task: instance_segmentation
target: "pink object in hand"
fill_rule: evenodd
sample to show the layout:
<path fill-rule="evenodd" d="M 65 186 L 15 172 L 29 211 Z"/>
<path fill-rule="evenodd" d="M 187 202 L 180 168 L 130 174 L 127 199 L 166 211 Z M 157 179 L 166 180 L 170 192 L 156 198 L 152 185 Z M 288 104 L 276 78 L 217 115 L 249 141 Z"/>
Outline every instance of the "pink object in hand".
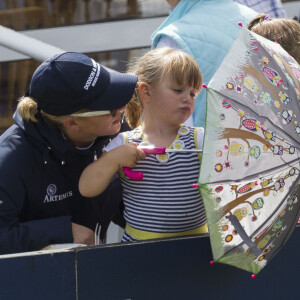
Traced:
<path fill-rule="evenodd" d="M 155 155 L 166 154 L 166 147 L 139 147 L 139 149 L 141 149 L 144 153 L 148 155 L 155 154 Z"/>
<path fill-rule="evenodd" d="M 140 181 L 138 180 L 143 180 L 143 173 L 141 172 L 134 172 L 131 168 L 127 167 L 122 167 L 123 170 L 125 175 L 130 179 Z M 153 154 L 165 154 L 166 152 L 166 148 L 164 147 L 139 147 L 144 153 L 148 155 Z"/>
<path fill-rule="evenodd" d="M 143 173 L 141 172 L 134 172 L 131 168 L 127 167 L 122 167 L 123 170 L 125 175 L 129 178 L 133 180 L 142 180 L 143 178 Z"/>

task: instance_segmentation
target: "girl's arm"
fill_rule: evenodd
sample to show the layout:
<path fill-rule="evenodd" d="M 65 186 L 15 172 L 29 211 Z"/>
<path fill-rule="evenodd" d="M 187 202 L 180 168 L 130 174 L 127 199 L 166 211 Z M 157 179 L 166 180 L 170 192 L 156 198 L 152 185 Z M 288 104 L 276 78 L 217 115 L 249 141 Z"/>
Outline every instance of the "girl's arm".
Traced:
<path fill-rule="evenodd" d="M 80 178 L 79 183 L 79 190 L 82 195 L 86 197 L 93 197 L 98 195 L 104 191 L 120 168 L 123 166 L 133 168 L 139 160 L 144 159 L 146 155 L 141 149 L 138 149 L 136 144 L 124 144 L 124 145 L 117 147 L 113 149 L 108 152 L 104 152 L 100 158 L 85 168 Z"/>

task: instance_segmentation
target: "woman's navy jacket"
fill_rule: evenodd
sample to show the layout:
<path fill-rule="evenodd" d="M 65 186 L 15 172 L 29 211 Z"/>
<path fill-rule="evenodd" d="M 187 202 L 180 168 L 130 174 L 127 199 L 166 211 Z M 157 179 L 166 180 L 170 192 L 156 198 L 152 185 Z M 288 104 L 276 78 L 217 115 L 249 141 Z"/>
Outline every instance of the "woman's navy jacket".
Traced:
<path fill-rule="evenodd" d="M 109 141 L 109 137 L 98 138 L 89 150 L 79 150 L 73 147 L 62 135 L 58 130 L 53 128 L 40 118 L 39 123 L 25 122 L 16 111 L 14 116 L 15 124 L 5 131 L 0 138 L 0 254 L 30 251 L 38 250 L 50 244 L 63 243 L 73 243 L 71 222 L 80 224 L 94 230 L 97 222 L 102 224 L 102 238 L 111 220 L 124 227 L 124 221 L 119 208 L 122 206 L 121 193 L 121 186 L 117 178 L 104 193 L 94 198 L 86 198 L 80 195 L 78 188 L 79 178 L 84 168 L 93 161 L 95 155 L 100 156 L 104 145 Z"/>

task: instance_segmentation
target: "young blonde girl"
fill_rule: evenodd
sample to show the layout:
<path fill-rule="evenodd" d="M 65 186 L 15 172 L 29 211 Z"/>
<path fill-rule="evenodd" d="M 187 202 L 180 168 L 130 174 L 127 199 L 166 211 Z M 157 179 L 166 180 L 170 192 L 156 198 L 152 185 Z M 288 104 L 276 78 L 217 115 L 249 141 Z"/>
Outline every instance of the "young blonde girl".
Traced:
<path fill-rule="evenodd" d="M 200 155 L 196 153 L 168 153 L 161 155 L 146 155 L 136 145 L 143 144 L 150 144 L 160 147 L 183 149 L 202 149 L 203 128 L 195 128 L 182 125 L 192 113 L 195 105 L 195 98 L 200 91 L 202 84 L 202 78 L 200 70 L 195 61 L 184 52 L 165 47 L 149 51 L 142 58 L 131 67 L 131 71 L 138 75 L 138 84 L 135 94 L 127 106 L 125 113 L 129 124 L 133 130 L 119 135 L 105 148 L 107 152 L 102 155 L 100 159 L 87 167 L 80 178 L 79 189 L 84 196 L 91 197 L 101 193 L 114 175 L 119 171 L 122 166 L 134 167 L 134 171 L 143 172 L 143 180 L 136 181 L 129 178 L 120 171 L 123 188 L 123 198 L 125 206 L 124 215 L 127 223 L 122 241 L 142 240 L 187 235 L 207 233 L 206 219 L 204 209 L 199 191 L 191 186 L 198 181 L 200 162 Z"/>
<path fill-rule="evenodd" d="M 268 39 L 279 43 L 300 65 L 300 23 L 295 20 L 284 18 L 270 18 L 265 14 L 260 14 L 251 21 L 248 26 L 248 29 Z"/>

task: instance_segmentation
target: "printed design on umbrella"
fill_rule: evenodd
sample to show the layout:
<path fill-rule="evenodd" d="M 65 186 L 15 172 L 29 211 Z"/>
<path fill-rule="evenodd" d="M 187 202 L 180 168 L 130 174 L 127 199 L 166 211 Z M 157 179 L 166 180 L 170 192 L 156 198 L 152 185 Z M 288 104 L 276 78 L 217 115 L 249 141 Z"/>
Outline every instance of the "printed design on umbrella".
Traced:
<path fill-rule="evenodd" d="M 282 155 L 284 151 L 290 154 L 295 154 L 295 147 L 281 138 L 276 135 L 276 133 L 264 128 L 263 122 L 259 122 L 259 121 L 253 118 L 248 116 L 242 111 L 234 108 L 228 100 L 223 100 L 222 105 L 224 108 L 224 101 L 226 102 L 226 110 L 229 108 L 237 111 L 240 119 L 240 125 L 238 129 L 232 128 L 225 128 L 222 135 L 220 135 L 220 139 L 222 138 L 227 140 L 227 144 L 222 151 L 227 151 L 227 157 L 226 162 L 230 164 L 230 160 L 229 155 L 234 156 L 241 156 L 247 152 L 247 157 L 244 163 L 245 167 L 249 166 L 249 159 L 252 158 L 258 159 L 262 152 L 271 152 L 276 155 Z M 255 140 L 263 145 L 261 146 L 255 145 L 251 146 L 248 140 Z M 230 141 L 235 138 L 240 138 L 246 145 L 246 147 L 242 144 L 234 140 Z M 221 163 L 217 163 L 215 170 L 218 172 L 220 172 L 224 169 L 217 166 Z M 242 131 L 241 128 L 248 130 L 249 132 Z M 220 149 L 218 153 L 222 152 Z M 262 133 L 260 135 L 257 133 Z"/>
<path fill-rule="evenodd" d="M 299 171 L 294 168 L 292 168 L 289 172 L 281 177 L 273 178 L 266 180 L 262 178 L 258 181 L 250 182 L 241 186 L 235 185 L 231 185 L 231 189 L 234 193 L 235 199 L 226 205 L 221 208 L 216 214 L 219 218 L 224 216 L 238 206 L 242 204 L 248 204 L 252 211 L 252 215 L 256 217 L 253 221 L 257 220 L 254 210 L 256 210 L 263 207 L 263 203 L 267 202 L 267 197 L 269 196 L 271 191 L 273 191 L 275 196 L 277 192 L 284 192 L 285 181 L 292 176 L 299 175 Z M 259 198 L 254 198 L 257 194 L 259 194 Z M 253 202 L 250 201 L 249 199 L 253 199 Z M 260 199 L 260 202 L 257 200 Z"/>
<path fill-rule="evenodd" d="M 269 208 L 276 197 L 283 193 L 287 182 L 294 176 L 299 178 L 299 170 L 292 168 L 287 173 L 267 179 L 261 178 L 256 181 L 247 183 L 240 186 L 236 185 L 231 185 L 232 195 L 233 200 L 223 206 L 215 212 L 216 219 L 218 219 L 219 226 L 222 230 L 221 235 L 224 245 L 228 245 L 234 242 L 233 247 L 233 253 L 243 253 L 249 257 L 261 267 L 264 266 L 281 244 L 282 234 L 287 228 L 284 220 L 291 220 L 294 214 L 294 210 L 299 212 L 299 202 L 300 186 L 298 186 L 291 195 L 288 195 L 284 203 L 278 211 L 274 220 L 266 223 L 265 226 L 261 226 L 261 232 L 255 232 L 250 236 L 253 243 L 260 251 L 259 255 L 253 254 L 250 248 L 247 248 L 244 242 L 241 238 L 239 234 L 232 235 L 232 232 L 236 232 L 235 224 L 229 220 L 229 216 L 233 214 L 241 224 L 243 226 L 247 226 L 246 222 L 255 222 L 265 217 L 264 210 Z M 218 187 L 218 197 L 216 197 L 216 203 L 220 203 L 228 198 L 227 194 L 223 200 L 223 191 L 226 191 L 226 185 Z M 236 247 L 237 244 L 243 246 Z"/>
<path fill-rule="evenodd" d="M 262 71 L 268 80 L 274 85 L 278 87 L 284 82 L 282 78 L 280 76 L 276 71 L 272 69 L 267 67 L 263 67 L 262 70 Z"/>
<path fill-rule="evenodd" d="M 299 69 L 295 66 L 296 67 L 291 67 L 292 70 L 295 76 L 298 80 L 299 82 L 300 80 L 300 73 Z"/>
<path fill-rule="evenodd" d="M 299 107 L 300 73 L 299 65 L 278 45 L 254 34 L 243 28 L 238 38 L 209 84 L 207 91 L 207 116 L 201 169 L 199 179 L 199 185 L 206 211 L 214 260 L 235 266 L 257 274 L 277 252 L 290 234 L 299 218 L 300 206 L 300 145 L 299 141 L 300 129 L 300 111 Z"/>
<path fill-rule="evenodd" d="M 287 54 L 285 56 L 287 60 L 264 45 L 264 46 L 268 51 L 272 58 L 272 60 L 267 57 L 265 56 L 259 58 L 255 67 L 249 64 L 242 67 L 239 74 L 234 74 L 231 76 L 232 82 L 226 84 L 226 88 L 229 90 L 241 93 L 242 90 L 244 95 L 246 90 L 251 91 L 253 104 L 262 105 L 266 104 L 273 105 L 278 109 L 278 116 L 281 116 L 281 120 L 284 124 L 288 124 L 292 125 L 296 133 L 300 136 L 300 128 L 298 123 L 296 120 L 298 117 L 294 111 L 288 109 L 288 105 L 290 102 L 300 100 L 300 68 L 292 57 Z M 294 98 L 286 95 L 290 85 L 294 86 L 295 92 Z M 271 64 L 273 59 L 277 63 L 276 68 L 267 66 Z M 253 49 L 252 54 L 258 56 L 259 54 L 258 49 Z M 280 74 L 280 71 L 284 71 L 284 75 L 287 80 L 284 80 Z M 263 47 L 259 47 L 260 50 Z"/>
<path fill-rule="evenodd" d="M 226 112 L 233 111 L 239 120 L 237 128 L 231 128 L 227 127 L 223 128 L 222 132 L 218 137 L 219 141 L 224 145 L 223 149 L 216 152 L 217 162 L 214 169 L 218 173 L 235 170 L 234 163 L 230 158 L 245 158 L 242 168 L 251 166 L 251 159 L 258 163 L 261 155 L 284 156 L 290 156 L 290 161 L 299 158 L 299 151 L 297 152 L 295 146 L 279 136 L 276 132 L 264 128 L 264 123 L 258 120 L 237 108 L 228 99 L 220 101 L 219 111 L 223 111 L 226 119 Z M 294 176 L 299 178 L 299 169 L 291 166 L 285 173 L 277 174 L 269 178 L 263 178 L 240 185 L 236 184 L 231 184 L 231 192 L 234 195 L 231 201 L 215 211 L 215 218 L 219 219 L 219 225 L 222 229 L 222 234 L 223 243 L 228 245 L 238 239 L 241 241 L 239 234 L 232 236 L 232 231 L 236 230 L 234 226 L 229 219 L 229 215 L 234 215 L 239 222 L 257 222 L 261 216 L 264 216 L 264 206 L 268 210 L 268 201 L 272 202 L 273 198 L 277 196 L 277 193 L 283 193 L 286 182 L 290 180 L 294 181 Z M 259 255 L 254 255 L 249 248 L 245 253 L 249 256 L 253 256 L 253 261 L 257 263 L 262 267 L 277 248 L 275 240 L 280 239 L 282 233 L 287 227 L 277 225 L 285 220 L 282 217 L 285 213 L 286 207 L 278 213 L 281 217 L 277 217 L 261 234 L 252 236 L 252 241 L 263 254 Z M 226 186 L 219 185 L 215 192 L 219 196 L 215 198 L 217 203 L 222 203 L 222 192 L 226 190 Z M 293 205 L 296 205 L 298 201 L 297 192 L 293 196 Z M 223 157 L 227 159 L 222 162 Z M 223 154 L 227 152 L 226 156 Z"/>

